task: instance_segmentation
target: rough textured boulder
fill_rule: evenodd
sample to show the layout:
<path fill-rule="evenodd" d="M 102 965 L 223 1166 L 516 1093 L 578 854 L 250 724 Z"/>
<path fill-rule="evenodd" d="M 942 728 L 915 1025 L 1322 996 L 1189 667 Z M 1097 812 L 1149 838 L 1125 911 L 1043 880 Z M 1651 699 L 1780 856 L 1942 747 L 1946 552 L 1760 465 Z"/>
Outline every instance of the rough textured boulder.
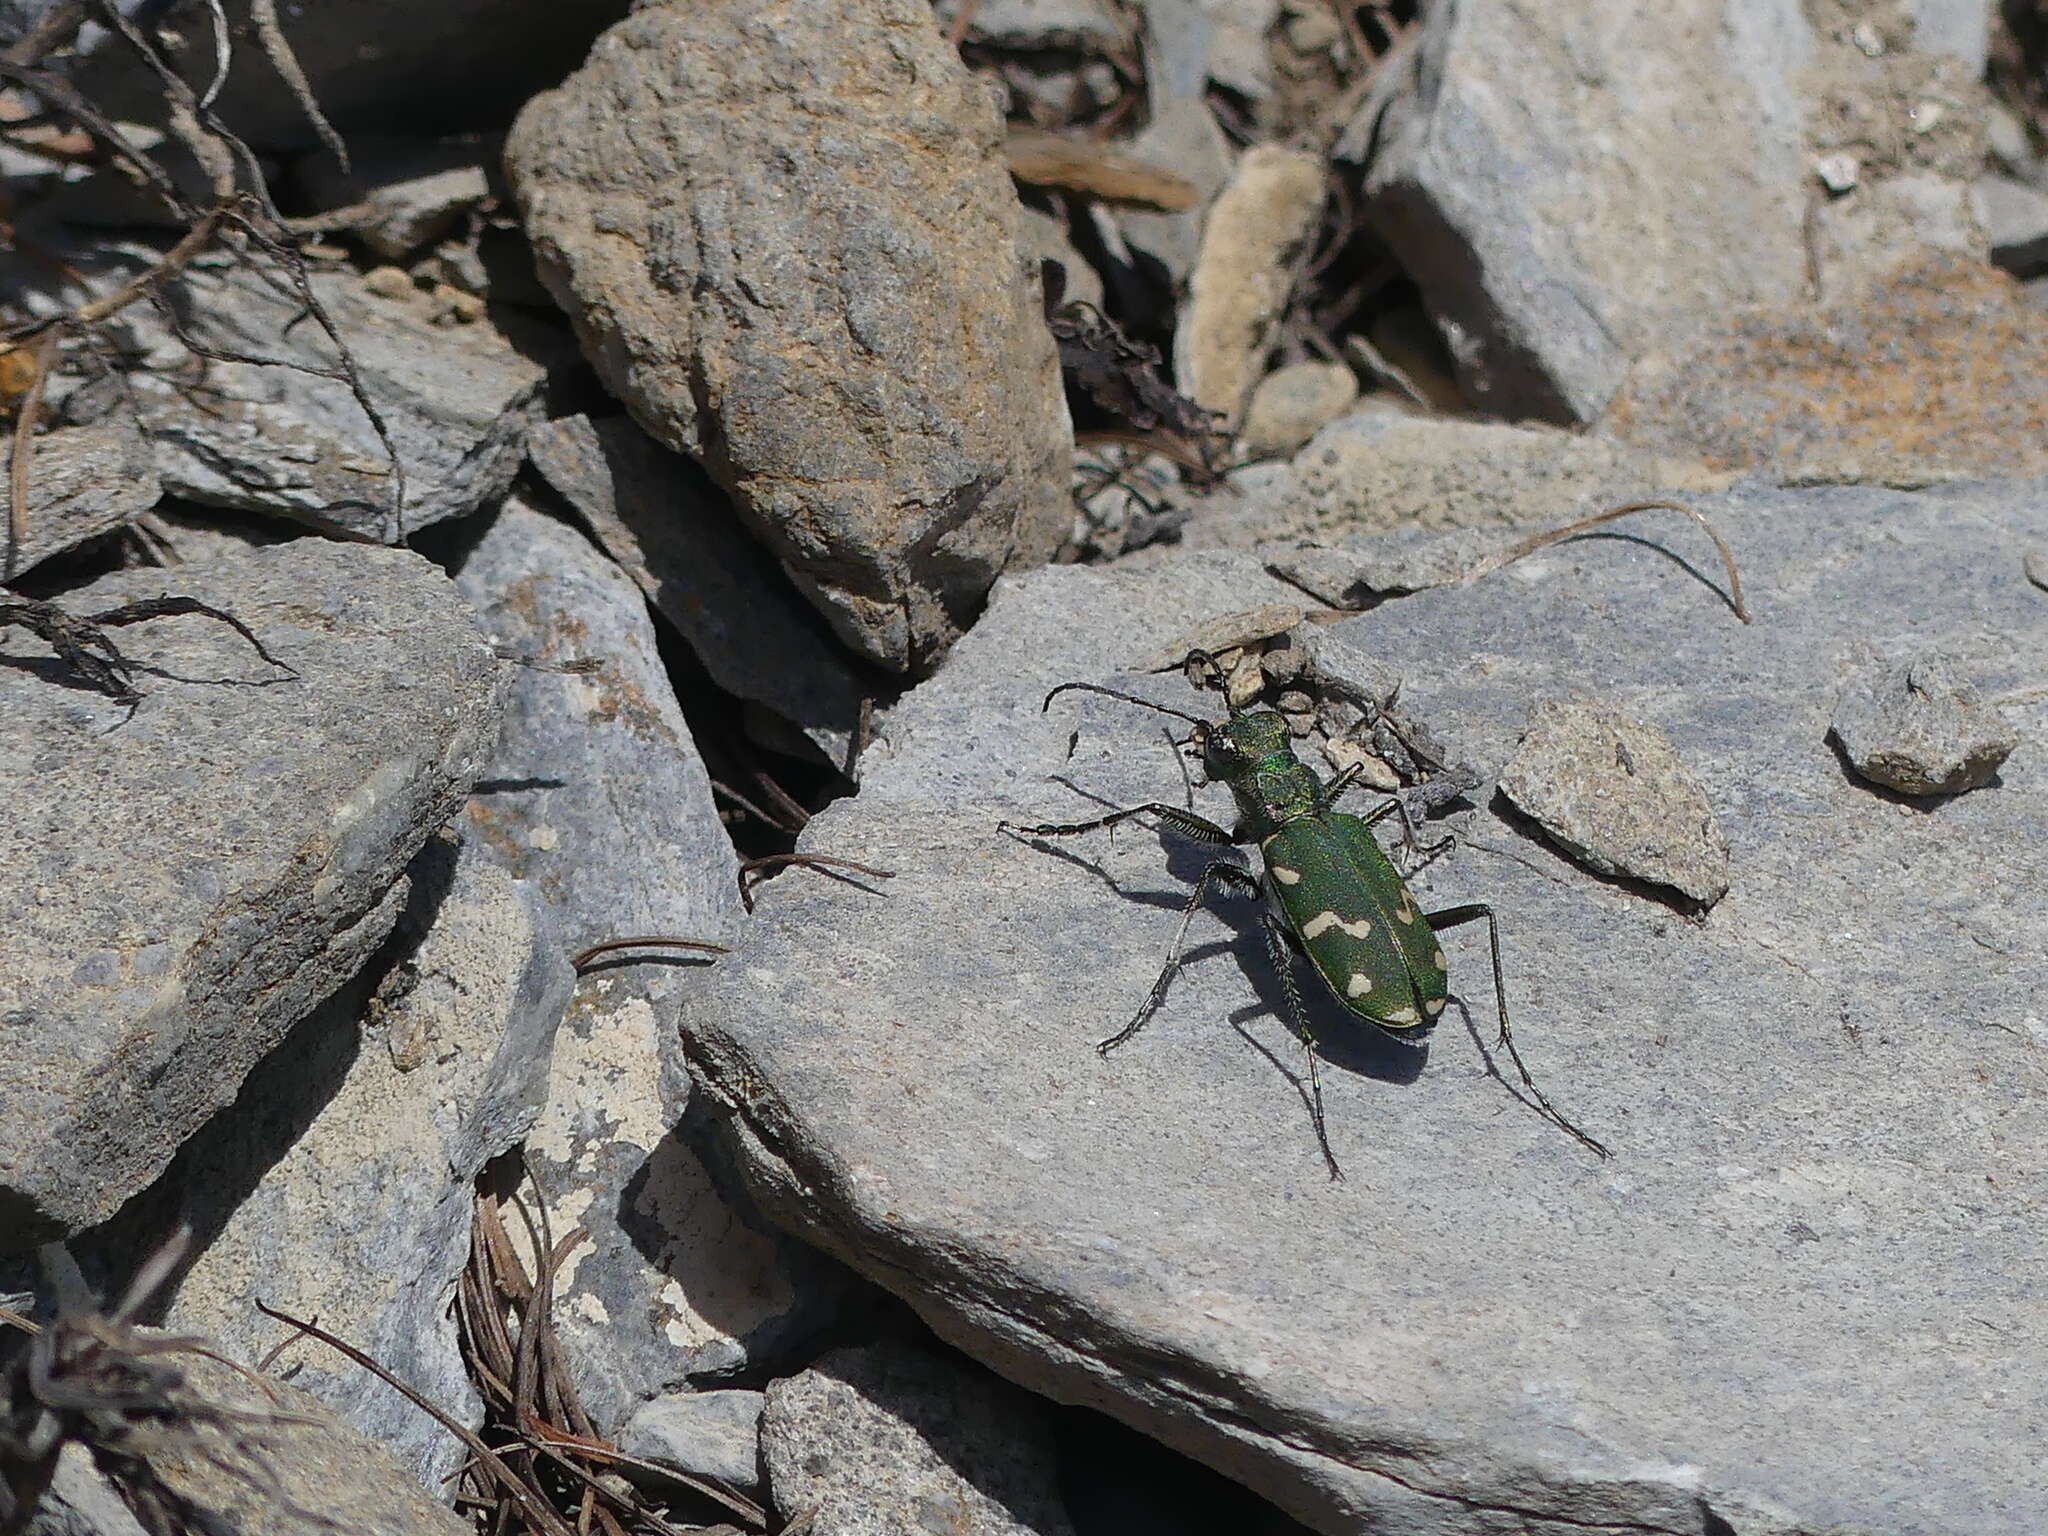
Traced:
<path fill-rule="evenodd" d="M 1070 437 L 1052 343 L 1042 321 L 1036 272 L 1021 253 L 1021 211 L 1005 170 L 999 122 L 987 88 L 967 74 L 918 0 L 768 4 L 763 0 L 647 5 L 606 34 L 576 76 L 528 105 L 507 143 L 506 166 L 544 275 L 606 383 L 657 440 L 701 459 L 849 644 L 896 670 L 927 667 L 972 619 L 997 573 L 1046 560 L 1066 529 Z"/>

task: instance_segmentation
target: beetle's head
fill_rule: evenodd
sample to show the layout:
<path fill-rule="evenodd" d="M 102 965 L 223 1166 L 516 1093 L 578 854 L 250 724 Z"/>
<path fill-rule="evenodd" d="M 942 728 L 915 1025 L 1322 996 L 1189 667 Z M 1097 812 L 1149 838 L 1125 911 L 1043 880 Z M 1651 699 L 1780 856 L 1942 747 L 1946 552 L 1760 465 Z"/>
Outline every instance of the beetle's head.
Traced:
<path fill-rule="evenodd" d="M 1284 717 L 1270 710 L 1235 711 L 1222 723 L 1196 726 L 1191 742 L 1199 749 L 1206 774 L 1212 779 L 1225 782 L 1241 779 L 1277 755 L 1292 760 L 1288 727 Z"/>

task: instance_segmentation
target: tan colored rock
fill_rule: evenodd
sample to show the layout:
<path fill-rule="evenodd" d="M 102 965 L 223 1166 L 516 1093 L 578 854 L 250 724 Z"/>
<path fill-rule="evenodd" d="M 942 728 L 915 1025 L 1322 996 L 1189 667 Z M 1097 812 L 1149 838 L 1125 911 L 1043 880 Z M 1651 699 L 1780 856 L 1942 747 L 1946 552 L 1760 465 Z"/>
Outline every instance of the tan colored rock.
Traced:
<path fill-rule="evenodd" d="M 1600 426 L 1605 436 L 1658 454 L 1696 455 L 1720 470 L 1764 473 L 1785 481 L 1870 482 L 1917 487 L 1949 480 L 2048 474 L 2048 336 L 2017 282 L 1993 268 L 1963 258 L 1942 258 L 1822 304 L 1799 303 L 1732 311 L 1687 347 L 1640 362 Z"/>
<path fill-rule="evenodd" d="M 1306 361 L 1278 369 L 1261 380 L 1251 394 L 1238 444 L 1248 455 L 1289 455 L 1311 439 L 1319 430 L 1340 415 L 1359 397 L 1357 378 L 1349 367 L 1336 363 Z"/>
<path fill-rule="evenodd" d="M 1273 143 L 1248 150 L 1209 212 L 1175 359 L 1179 389 L 1234 426 L 1262 372 L 1272 328 L 1283 313 L 1293 281 L 1295 258 L 1314 232 L 1323 197 L 1324 167 L 1320 158 Z"/>
<path fill-rule="evenodd" d="M 998 573 L 1047 560 L 1066 529 L 1071 434 L 991 91 L 967 72 L 918 0 L 768 4 L 763 0 L 646 4 L 606 33 L 576 75 L 527 104 L 508 141 L 505 164 L 544 276 L 605 383 L 658 441 L 699 458 L 845 641 L 891 669 L 928 668 L 974 616 Z"/>

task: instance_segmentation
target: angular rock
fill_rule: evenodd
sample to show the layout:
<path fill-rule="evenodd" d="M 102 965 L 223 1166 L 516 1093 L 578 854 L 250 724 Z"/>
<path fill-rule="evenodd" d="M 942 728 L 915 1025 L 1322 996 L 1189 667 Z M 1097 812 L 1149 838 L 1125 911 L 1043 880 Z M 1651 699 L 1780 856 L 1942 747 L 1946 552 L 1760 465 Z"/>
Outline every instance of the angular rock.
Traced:
<path fill-rule="evenodd" d="M 1428 7 L 1419 44 L 1345 134 L 1338 156 L 1369 160 L 1367 216 L 1419 285 L 1451 348 L 1467 398 L 1496 414 L 1570 424 L 1596 418 L 1634 358 L 1688 325 L 1702 306 L 1793 301 L 1805 296 L 1803 117 L 1798 75 L 1815 50 L 1809 26 L 1797 7 L 1685 0 L 1649 11 L 1624 0 L 1532 11 L 1507 0 L 1448 0 Z"/>
<path fill-rule="evenodd" d="M 471 513 L 503 493 L 520 464 L 527 427 L 539 419 L 542 370 L 486 325 L 434 327 L 420 306 L 373 296 L 354 273 L 313 273 L 310 284 L 354 355 L 364 388 L 384 418 L 405 473 L 405 508 L 394 509 L 394 484 L 383 446 L 344 382 L 276 366 L 208 361 L 204 366 L 205 410 L 191 402 L 192 356 L 152 319 L 135 321 L 153 354 L 129 376 L 166 490 L 196 502 L 290 518 L 327 531 L 391 544 L 432 522 Z M 318 325 L 301 317 L 298 301 L 241 269 L 215 270 L 194 265 L 182 281 L 190 297 L 189 331 L 212 348 L 333 369 L 338 355 Z"/>
<path fill-rule="evenodd" d="M 1250 907 L 1231 900 L 1193 920 L 1186 963 L 1145 1030 L 1105 1061 L 1092 1047 L 1131 1017 L 1156 979 L 1189 885 L 1217 851 L 1126 830 L 1036 846 L 1001 834 L 1000 819 L 1076 819 L 1182 792 L 1153 715 L 1087 694 L 1038 705 L 1052 683 L 1090 677 L 1213 719 L 1217 702 L 1174 677 L 1114 676 L 1103 664 L 1202 617 L 1286 597 L 1251 560 L 1203 553 L 1102 570 L 1064 566 L 1009 582 L 945 668 L 887 716 L 860 792 L 814 820 L 809 845 L 897 869 L 887 900 L 782 880 L 764 891 L 743 952 L 683 1014 L 693 1066 L 722 1101 L 732 1142 L 769 1209 L 909 1300 L 940 1333 L 1030 1388 L 1109 1413 L 1250 1485 L 1317 1529 L 1478 1536 L 1510 1526 L 1783 1536 L 1820 1530 L 2034 1536 L 2048 1511 L 2013 1384 L 2048 1373 L 2048 1327 L 2027 1298 L 2048 1251 L 2023 1163 L 2048 1137 L 2033 1016 L 2048 925 L 2048 761 L 2015 751 L 1999 788 L 1912 818 L 1847 778 L 1821 739 L 1845 655 L 1909 630 L 1961 658 L 1989 698 L 2036 686 L 2048 606 L 2016 573 L 2017 551 L 2039 537 L 2035 488 L 1977 485 L 1930 492 L 1747 489 L 1702 505 L 1740 552 L 1757 623 L 1736 623 L 1682 533 L 1559 544 L 1473 586 L 1427 591 L 1333 627 L 1402 680 L 1401 705 L 1487 773 L 1508 758 L 1532 697 L 1589 683 L 1671 740 L 1709 790 L 1741 880 L 1697 926 L 1527 845 L 1483 809 L 1452 817 L 1470 836 L 1412 879 L 1428 910 L 1483 899 L 1499 912 L 1506 989 L 1522 1054 L 1556 1105 L 1616 1151 L 1599 1163 L 1513 1098 L 1480 1057 L 1494 1030 L 1485 935 L 1444 935 L 1476 1043 L 1453 1015 L 1420 1067 L 1363 1039 L 1316 993 L 1331 1138 L 1351 1177 L 1326 1179 L 1297 1089 L 1230 1027 L 1240 1023 L 1286 1067 L 1300 1060 Z M 1942 1428 L 1939 1456 L 1869 1432 L 1905 1404 Z"/>
<path fill-rule="evenodd" d="M 766 1399 L 761 1392 L 732 1389 L 666 1395 L 644 1404 L 619 1431 L 618 1444 L 623 1452 L 696 1476 L 714 1478 L 739 1491 L 752 1494 L 761 1487 L 760 1424 Z"/>
<path fill-rule="evenodd" d="M 338 1333 L 452 1416 L 477 1428 L 482 1410 L 461 1356 L 449 1305 L 469 1256 L 475 1175 L 531 1127 L 546 1091 L 550 1045 L 574 984 L 562 938 L 539 892 L 444 832 L 413 861 L 404 913 L 379 964 L 309 1016 L 249 1077 L 237 1102 L 186 1146 L 157 1186 L 91 1239 L 94 1254 L 149 1252 L 180 1220 L 192 1223 L 204 1243 L 178 1281 L 165 1326 L 214 1336 L 234 1358 L 255 1362 L 291 1339 L 291 1330 L 258 1312 L 257 1300 Z M 317 1397 L 397 1457 L 425 1484 L 437 1487 L 460 1470 L 468 1452 L 439 1422 L 322 1345 L 298 1341 L 281 1357 L 295 1385 Z"/>
<path fill-rule="evenodd" d="M 1985 231 L 1991 261 L 2023 281 L 2048 273 L 2048 193 L 2028 184 L 2007 178 L 1986 176 L 1972 184 L 1974 210 Z"/>
<path fill-rule="evenodd" d="M 1868 666 L 1851 679 L 1829 725 L 1854 771 L 1872 782 L 1906 795 L 1950 795 L 1987 785 L 2019 742 L 2014 728 L 1943 656 L 1928 655 L 1901 662 Z"/>
<path fill-rule="evenodd" d="M 1600 425 L 1601 434 L 1657 455 L 1696 455 L 1718 471 L 1762 473 L 1787 482 L 1875 482 L 1912 488 L 1954 479 L 2048 474 L 2048 337 L 2011 277 L 1972 261 L 1938 260 L 1877 286 L 1823 302 L 1730 311 L 1681 349 L 1642 359 Z"/>
<path fill-rule="evenodd" d="M 0 525 L 0 546 L 6 551 L 0 567 L 9 579 L 46 558 L 127 523 L 147 512 L 159 498 L 160 488 L 149 446 L 129 412 L 119 411 L 93 424 L 61 428 L 33 440 L 23 541 L 18 549 Z M 13 445 L 10 439 L 0 450 L 0 484 L 11 484 Z"/>
<path fill-rule="evenodd" d="M 666 933 L 722 942 L 732 936 L 740 916 L 736 855 L 719 819 L 706 770 L 673 694 L 645 601 L 633 581 L 578 532 L 516 494 L 508 498 L 478 542 L 463 556 L 454 579 L 497 646 L 524 662 L 507 678 L 503 728 L 464 814 L 467 826 L 510 874 L 534 883 L 558 914 L 570 953 L 621 935 Z M 561 671 L 575 663 L 596 663 L 591 671 Z"/>
<path fill-rule="evenodd" d="M 973 618 L 997 573 L 1047 560 L 1065 531 L 1071 436 L 1052 343 L 1041 316 L 1037 271 L 1020 249 L 1020 210 L 1002 158 L 1000 126 L 987 89 L 967 73 L 918 0 L 772 6 L 756 0 L 646 5 L 610 31 L 570 82 L 529 102 L 507 143 L 506 166 L 544 275 L 605 382 L 658 441 L 701 459 L 848 644 L 894 670 L 926 670 Z"/>
<path fill-rule="evenodd" d="M 1962 65 L 1964 72 L 1973 80 L 1984 75 L 1995 10 L 1994 0 L 1912 0 L 1915 46 L 1925 52 L 1950 56 Z"/>
<path fill-rule="evenodd" d="M 1147 0 L 1144 6 L 1147 82 L 1156 104 L 1160 98 L 1201 100 L 1212 82 L 1256 102 L 1272 88 L 1266 57 L 1265 37 L 1279 10 L 1278 0 Z"/>
<path fill-rule="evenodd" d="M 573 1251 L 558 1276 L 557 1332 L 582 1403 L 601 1432 L 614 1433 L 652 1399 L 775 1369 L 863 1289 L 846 1271 L 766 1222 L 724 1172 L 720 1148 L 705 1148 L 702 1127 L 690 1125 L 690 1081 L 674 1058 L 673 998 L 685 988 L 636 982 L 633 968 L 614 966 L 583 981 L 557 1040 L 548 1103 L 528 1140 L 527 1161 L 549 1193 L 559 1220 L 590 1228 L 590 1240 Z"/>
<path fill-rule="evenodd" d="M 0 937 L 0 971 L 13 979 L 4 1017 L 11 1045 L 0 1059 L 0 1244 L 17 1249 L 94 1224 L 154 1177 L 299 1019 L 362 966 L 399 916 L 393 882 L 465 795 L 497 728 L 496 663 L 455 590 L 419 556 L 306 540 L 203 566 L 112 576 L 64 599 L 78 613 L 164 592 L 192 596 L 237 615 L 298 677 L 279 674 L 227 628 L 198 617 L 165 618 L 114 631 L 145 696 L 131 719 L 101 695 L 82 693 L 39 643 L 12 629 L 0 642 L 0 804 L 0 908 L 18 914 Z"/>
<path fill-rule="evenodd" d="M 1241 157 L 1230 181 L 1210 207 L 1177 338 L 1175 364 L 1179 391 L 1235 428 L 1263 368 L 1272 330 L 1286 308 L 1300 251 L 1315 232 L 1323 200 L 1325 169 L 1321 157 L 1276 144 L 1257 145 Z"/>
<path fill-rule="evenodd" d="M 1257 383 L 1247 406 L 1238 445 L 1249 455 L 1289 456 L 1318 432 L 1345 412 L 1358 398 L 1358 380 L 1348 365 L 1309 361 L 1280 368 Z"/>
<path fill-rule="evenodd" d="M 470 835 L 551 905 L 569 951 L 620 936 L 662 934 L 731 943 L 741 922 L 736 856 L 718 818 L 705 769 L 674 698 L 640 591 L 580 533 L 512 496 L 462 564 L 457 579 L 500 646 L 537 661 L 510 677 L 504 730 L 464 818 Z M 556 1275 L 556 1320 L 566 1362 L 592 1420 L 610 1433 L 647 1399 L 748 1367 L 761 1367 L 837 1305 L 843 1272 L 730 1204 L 683 1130 L 690 1092 L 668 1020 L 678 995 L 705 980 L 708 957 L 653 949 L 603 961 L 582 981 L 555 1045 L 546 1106 L 527 1140 L 526 1159 L 550 1197 L 558 1227 L 583 1224 L 591 1234 Z M 603 663 L 593 675 L 549 670 L 585 658 Z"/>
<path fill-rule="evenodd" d="M 827 626 L 791 585 L 787 576 L 738 520 L 725 496 L 694 465 L 652 440 L 629 419 L 570 416 L 537 427 L 528 442 L 535 468 L 581 515 L 605 550 L 686 640 L 714 682 L 729 693 L 772 710 L 797 729 L 819 757 L 842 769 L 852 761 L 864 689 Z"/>
<path fill-rule="evenodd" d="M 1028 51 L 1088 47 L 1100 52 L 1121 49 L 1129 44 L 1126 28 L 1114 11 L 1099 0 L 988 0 L 970 5 L 963 0 L 941 0 L 934 8 L 943 25 L 951 29 L 965 12 L 968 38 L 1004 51 Z"/>
<path fill-rule="evenodd" d="M 788 1519 L 815 1507 L 810 1528 L 821 1536 L 892 1536 L 911 1530 L 942 1531 L 966 1536 L 1072 1536 L 1061 1500 L 1048 1411 L 1019 1390 L 971 1365 L 912 1345 L 885 1343 L 831 1352 L 794 1377 L 771 1383 L 761 1421 L 762 1454 L 775 1507 Z"/>
<path fill-rule="evenodd" d="M 1724 488 L 1730 478 L 1678 453 L 1538 427 L 1425 418 L 1378 411 L 1354 413 L 1329 424 L 1286 464 L 1252 466 L 1232 474 L 1230 487 L 1199 505 L 1182 538 L 1189 547 L 1248 547 L 1275 540 L 1341 541 L 1411 524 L 1430 529 L 1557 524 L 1619 504 L 1660 494 L 1692 494 Z"/>
<path fill-rule="evenodd" d="M 50 1483 L 27 1526 L 25 1536 L 146 1536 L 144 1529 L 114 1486 L 97 1470 L 89 1452 L 78 1441 L 64 1445 Z"/>
<path fill-rule="evenodd" d="M 1542 699 L 1533 704 L 1520 746 L 1499 774 L 1501 791 L 1561 846 L 1599 873 L 1671 888 L 1696 907 L 1710 907 L 1729 890 L 1729 852 L 1704 787 L 1662 733 L 1599 701 Z"/>
<path fill-rule="evenodd" d="M 1201 200 L 1195 208 L 1175 213 L 1123 210 L 1112 216 L 1106 210 L 1095 210 L 1095 218 L 1119 234 L 1117 242 L 1154 259 L 1177 291 L 1186 283 L 1196 263 L 1208 204 L 1228 181 L 1233 161 L 1232 145 L 1198 91 L 1193 97 L 1175 97 L 1156 104 L 1149 124 L 1128 142 L 1129 153 L 1174 174 L 1197 190 Z"/>
<path fill-rule="evenodd" d="M 351 166 L 346 172 L 327 155 L 312 156 L 297 169 L 296 190 L 306 206 L 321 213 L 345 209 L 359 210 L 344 222 L 330 223 L 329 228 L 348 230 L 375 254 L 395 262 L 454 229 L 465 214 L 490 200 L 502 143 L 494 136 L 438 141 L 358 134 L 350 139 Z"/>

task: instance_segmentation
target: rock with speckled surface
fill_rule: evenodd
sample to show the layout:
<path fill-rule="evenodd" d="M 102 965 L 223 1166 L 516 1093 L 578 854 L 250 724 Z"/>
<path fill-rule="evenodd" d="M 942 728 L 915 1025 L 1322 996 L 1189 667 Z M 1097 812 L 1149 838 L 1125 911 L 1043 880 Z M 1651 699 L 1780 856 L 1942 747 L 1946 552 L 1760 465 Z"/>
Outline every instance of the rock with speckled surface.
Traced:
<path fill-rule="evenodd" d="M 1562 847 L 1598 872 L 1669 888 L 1694 905 L 1709 906 L 1727 893 L 1730 855 L 1705 789 L 1662 732 L 1599 700 L 1545 698 L 1532 705 L 1520 744 L 1500 773 L 1500 791 Z"/>
<path fill-rule="evenodd" d="M 819 1536 L 890 1536 L 916 1529 L 958 1536 L 1073 1536 L 1060 1495 L 1048 1408 L 972 1364 L 912 1345 L 890 1342 L 831 1352 L 800 1373 L 770 1384 L 761 1424 L 762 1455 L 774 1504 L 787 1520 L 814 1509 L 808 1527 Z"/>
<path fill-rule="evenodd" d="M 1900 662 L 1867 666 L 1848 684 L 1831 720 L 1829 730 L 1856 772 L 1871 782 L 1899 793 L 1918 796 L 1957 794 L 1987 785 L 2019 742 L 2012 724 L 1940 655 L 1921 655 Z"/>

